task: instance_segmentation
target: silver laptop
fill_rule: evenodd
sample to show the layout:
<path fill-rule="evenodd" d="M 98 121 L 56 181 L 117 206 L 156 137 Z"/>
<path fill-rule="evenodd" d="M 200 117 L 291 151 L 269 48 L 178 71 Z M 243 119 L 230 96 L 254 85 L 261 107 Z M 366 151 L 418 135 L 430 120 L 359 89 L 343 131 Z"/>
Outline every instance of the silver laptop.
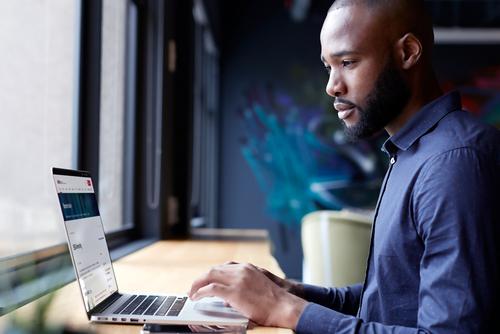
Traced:
<path fill-rule="evenodd" d="M 99 211 L 91 177 L 88 172 L 53 168 L 53 176 L 63 216 L 69 250 L 85 307 L 89 320 L 96 322 L 129 323 L 144 323 L 200 325 L 246 326 L 249 321 L 232 308 L 226 307 L 221 299 L 203 299 L 194 303 L 186 295 L 170 294 L 148 294 L 119 292 Z"/>

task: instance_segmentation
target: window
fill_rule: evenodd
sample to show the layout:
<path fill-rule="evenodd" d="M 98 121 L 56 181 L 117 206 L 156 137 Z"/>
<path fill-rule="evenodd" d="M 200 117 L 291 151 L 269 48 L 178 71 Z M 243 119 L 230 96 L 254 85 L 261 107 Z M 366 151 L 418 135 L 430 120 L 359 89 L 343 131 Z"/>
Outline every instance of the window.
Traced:
<path fill-rule="evenodd" d="M 130 219 L 125 223 L 124 216 L 124 184 L 128 182 L 125 177 L 125 152 L 126 136 L 127 106 L 125 96 L 134 94 L 126 94 L 127 84 L 127 18 L 128 0 L 103 0 L 101 77 L 100 126 L 99 169 L 99 195 L 100 209 L 104 225 L 107 232 L 119 230 L 131 223 Z M 132 11 L 131 18 L 132 23 L 136 22 Z M 133 72 L 133 67 L 132 67 L 128 73 Z"/>
<path fill-rule="evenodd" d="M 87 1 L 52 0 L 48 1 L 18 0 L 0 2 L 0 39 L 3 51 L 0 55 L 0 152 L 2 159 L 0 166 L 0 316 L 74 279 L 74 275 L 66 247 L 64 227 L 51 173 L 51 167 L 57 167 L 89 170 L 94 178 L 102 217 L 113 260 L 166 235 L 166 218 L 181 212 L 187 197 L 187 154 L 181 155 L 166 144 L 171 142 L 165 125 L 177 129 L 175 149 L 183 150 L 187 146 L 189 113 L 183 113 L 180 121 L 173 115 L 174 105 L 167 109 L 165 101 L 174 102 L 172 96 L 184 98 L 178 104 L 186 105 L 187 89 L 183 88 L 166 98 L 165 81 L 173 82 L 174 65 L 167 77 L 162 69 L 173 54 L 164 55 L 164 42 L 168 40 L 166 35 L 165 16 L 180 12 L 166 9 L 165 1 L 103 0 Z M 181 209 L 168 213 L 163 198 L 179 198 Z M 180 8 L 184 18 L 189 18 L 191 8 L 183 2 L 168 2 L 169 8 Z M 156 182 L 147 183 L 151 166 L 157 167 Z M 185 78 L 189 65 L 181 63 L 176 70 Z M 188 41 L 184 41 L 179 49 L 185 51 Z M 157 206 L 150 206 L 151 193 Z M 179 177 L 171 170 L 178 165 Z M 179 25 L 187 25 L 180 18 Z M 175 154 L 175 165 L 170 157 Z"/>
<path fill-rule="evenodd" d="M 0 166 L 0 258 L 7 257 L 36 250 L 64 242 L 60 213 L 51 175 L 51 167 L 56 166 L 70 168 L 76 167 L 76 138 L 77 120 L 75 106 L 77 87 L 77 46 L 79 27 L 77 2 L 64 0 L 42 1 L 0 1 L 0 41 L 2 48 L 0 55 L 0 131 L 0 154 L 2 162 Z"/>
<path fill-rule="evenodd" d="M 195 42 L 194 101 L 193 173 L 191 207 L 193 218 L 191 222 L 191 228 L 203 227 L 216 228 L 218 220 L 217 213 L 219 154 L 219 125 L 220 121 L 218 96 L 219 82 L 219 53 L 208 23 L 206 11 L 202 1 L 194 1 L 193 14 L 195 21 Z"/>

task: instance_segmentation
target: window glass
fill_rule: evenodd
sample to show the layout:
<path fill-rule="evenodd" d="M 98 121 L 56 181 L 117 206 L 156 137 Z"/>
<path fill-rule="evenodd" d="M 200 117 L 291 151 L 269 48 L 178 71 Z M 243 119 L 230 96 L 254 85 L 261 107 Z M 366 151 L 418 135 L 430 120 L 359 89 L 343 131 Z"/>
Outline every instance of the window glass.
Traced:
<path fill-rule="evenodd" d="M 78 2 L 65 0 L 36 1 L 30 0 L 0 1 L 0 44 L 2 48 L 0 55 L 0 181 L 0 258 L 27 252 L 64 242 L 64 233 L 62 219 L 51 173 L 51 166 L 74 168 L 76 159 L 76 139 L 77 119 L 75 112 L 76 101 L 77 45 L 79 31 Z"/>
<path fill-rule="evenodd" d="M 106 232 L 122 229 L 124 222 L 123 211 L 124 207 L 123 195 L 124 191 L 124 154 L 126 110 L 125 99 L 126 81 L 127 13 L 128 0 L 103 0 L 102 42 L 101 81 L 100 128 L 99 177 L 99 201 L 101 214 Z"/>

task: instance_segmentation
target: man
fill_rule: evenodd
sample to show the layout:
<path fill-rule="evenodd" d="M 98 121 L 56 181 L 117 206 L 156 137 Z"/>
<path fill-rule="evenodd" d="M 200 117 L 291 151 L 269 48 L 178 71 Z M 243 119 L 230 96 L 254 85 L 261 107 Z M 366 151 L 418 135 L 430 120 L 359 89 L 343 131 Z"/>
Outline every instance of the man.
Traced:
<path fill-rule="evenodd" d="M 432 24 L 420 0 L 336 0 L 329 10 L 321 31 L 321 58 L 329 74 L 326 90 L 333 99 L 335 108 L 348 136 L 354 139 L 369 136 L 384 128 L 390 136 L 383 148 L 391 159 L 378 201 L 365 283 L 342 288 L 318 288 L 281 279 L 264 270 L 248 264 L 228 264 L 217 267 L 193 283 L 190 296 L 194 300 L 207 296 L 219 296 L 259 324 L 290 328 L 299 333 L 489 333 L 496 332 L 499 276 L 498 249 L 498 205 L 495 198 L 500 185 L 500 136 L 498 130 L 480 123 L 461 109 L 459 93 L 442 94 L 431 66 L 431 52 L 433 41 Z"/>

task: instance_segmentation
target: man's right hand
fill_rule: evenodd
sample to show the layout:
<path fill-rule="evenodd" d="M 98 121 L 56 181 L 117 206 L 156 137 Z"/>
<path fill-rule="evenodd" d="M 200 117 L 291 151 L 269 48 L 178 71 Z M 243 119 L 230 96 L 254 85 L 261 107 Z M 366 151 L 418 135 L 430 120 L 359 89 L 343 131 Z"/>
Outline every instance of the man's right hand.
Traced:
<path fill-rule="evenodd" d="M 188 294 L 192 300 L 199 300 L 205 297 L 219 297 L 249 319 L 260 325 L 295 329 L 301 315 L 307 304 L 305 300 L 288 292 L 286 287 L 292 287 L 288 282 L 274 275 L 270 277 L 270 273 L 250 264 L 227 263 L 221 266 L 214 267 L 205 274 L 193 282 L 191 289 Z"/>

